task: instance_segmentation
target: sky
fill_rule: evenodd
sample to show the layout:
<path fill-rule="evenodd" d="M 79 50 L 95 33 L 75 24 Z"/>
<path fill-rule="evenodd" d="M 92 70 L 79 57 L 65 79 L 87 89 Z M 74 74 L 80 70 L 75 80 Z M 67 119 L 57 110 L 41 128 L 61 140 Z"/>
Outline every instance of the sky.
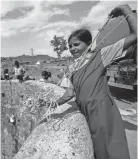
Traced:
<path fill-rule="evenodd" d="M 44 55 L 48 55 L 53 57 L 57 57 L 56 52 L 53 51 L 53 47 L 50 45 L 50 41 L 55 35 L 59 36 L 63 36 L 67 40 L 71 32 L 79 28 L 84 27 L 88 28 L 92 32 L 93 38 L 97 34 L 97 30 L 102 26 L 111 10 L 117 6 L 123 4 L 129 4 L 132 9 L 137 9 L 137 1 L 85 1 L 65 0 L 55 1 L 51 0 L 47 1 L 42 0 L 36 1 L 30 0 L 18 1 L 20 0 L 13 1 L 1 0 L 1 25 L 0 29 L 1 35 L 1 57 L 19 56 L 24 54 L 27 55 L 31 55 L 31 48 L 33 48 L 34 55 L 42 54 Z M 66 50 L 62 56 L 70 55 L 69 50 Z"/>

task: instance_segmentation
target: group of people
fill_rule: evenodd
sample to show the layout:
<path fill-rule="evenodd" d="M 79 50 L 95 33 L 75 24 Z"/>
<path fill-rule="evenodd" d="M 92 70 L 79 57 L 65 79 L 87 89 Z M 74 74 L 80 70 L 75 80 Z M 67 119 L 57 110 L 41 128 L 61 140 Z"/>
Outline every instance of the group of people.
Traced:
<path fill-rule="evenodd" d="M 21 66 L 20 65 L 18 61 L 15 61 L 14 66 L 14 68 L 12 72 L 10 73 L 8 69 L 6 68 L 5 70 L 4 68 L 3 77 L 1 75 L 1 80 L 9 80 L 13 79 L 13 76 L 10 74 L 14 74 L 15 76 L 19 81 L 21 84 L 23 81 L 30 80 L 34 80 L 36 79 L 30 76 L 26 75 L 25 74 L 25 69 Z"/>
<path fill-rule="evenodd" d="M 124 51 L 127 49 L 137 41 L 137 22 L 136 18 L 131 9 L 128 5 L 121 5 L 112 10 L 109 16 L 113 16 L 111 17 L 114 18 L 121 16 L 127 17 L 126 20 L 130 29 L 130 35 L 127 37 L 118 41 L 116 43 L 106 47 L 103 47 L 102 44 L 92 50 L 88 48 L 87 54 L 81 64 L 80 61 L 85 50 L 89 47 L 92 42 L 92 36 L 90 31 L 86 29 L 80 29 L 73 32 L 70 36 L 68 40 L 69 49 L 71 53 L 75 59 L 75 63 L 74 63 L 67 68 L 73 73 L 68 79 L 68 83 L 66 91 L 64 95 L 56 101 L 59 106 L 67 102 L 75 96 L 75 102 L 78 107 L 80 111 L 85 117 L 87 121 L 90 131 L 94 147 L 95 159 L 130 159 L 127 141 L 125 131 L 124 124 L 119 111 L 115 103 L 110 94 L 107 82 L 106 73 L 106 69 L 109 64 L 117 58 L 124 56 Z M 41 81 L 45 81 L 47 82 L 56 81 L 47 70 L 41 73 L 42 77 Z M 24 76 L 24 71 L 17 67 L 15 70 L 16 77 L 22 81 Z M 16 72 L 22 72 L 22 75 L 20 75 Z"/>
<path fill-rule="evenodd" d="M 14 68 L 12 72 L 10 73 L 8 69 L 6 69 L 8 68 L 4 69 L 3 74 L 3 78 L 1 75 L 1 80 L 12 80 L 13 78 L 14 77 L 10 74 L 14 74 L 17 79 L 18 79 L 20 83 L 24 82 L 28 80 L 34 80 L 36 79 L 28 75 L 25 75 L 26 72 L 23 66 L 20 66 L 19 61 L 15 61 L 14 66 Z M 48 83 L 58 84 L 60 80 L 57 76 L 52 75 L 51 72 L 47 71 L 43 71 L 41 72 L 41 76 L 42 78 L 38 81 Z"/>

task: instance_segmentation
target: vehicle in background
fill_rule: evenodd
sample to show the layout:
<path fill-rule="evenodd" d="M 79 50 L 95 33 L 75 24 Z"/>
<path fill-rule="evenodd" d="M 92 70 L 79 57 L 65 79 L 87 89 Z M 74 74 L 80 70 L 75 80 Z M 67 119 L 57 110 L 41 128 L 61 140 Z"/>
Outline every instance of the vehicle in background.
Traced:
<path fill-rule="evenodd" d="M 127 51 L 131 52 L 130 53 L 129 56 L 123 57 L 125 58 L 118 59 L 112 63 L 107 67 L 107 78 L 109 86 L 117 87 L 126 89 L 133 90 L 136 92 L 137 92 L 137 44 L 132 45 Z M 112 33 L 103 41 L 103 45 L 106 46 L 110 45 L 118 41 L 123 38 L 127 37 L 130 33 L 129 27 L 126 20 L 122 21 L 124 19 L 123 18 L 125 17 L 121 16 L 117 18 L 110 21 L 101 32 L 96 41 L 97 44 L 101 42 L 106 35 L 110 32 Z M 134 10 L 133 13 L 137 16 L 136 10 Z M 113 28 L 117 27 L 116 26 L 118 27 L 112 32 Z M 123 22 L 119 25 L 118 25 L 121 21 Z"/>

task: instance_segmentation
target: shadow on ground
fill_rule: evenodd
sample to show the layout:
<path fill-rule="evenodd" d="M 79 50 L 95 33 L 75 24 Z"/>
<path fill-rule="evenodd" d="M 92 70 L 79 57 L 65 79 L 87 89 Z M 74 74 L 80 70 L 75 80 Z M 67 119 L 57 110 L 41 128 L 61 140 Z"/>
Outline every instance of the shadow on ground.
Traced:
<path fill-rule="evenodd" d="M 137 130 L 137 126 L 133 124 L 128 122 L 129 121 L 124 121 L 124 123 L 125 129 L 132 130 Z"/>
<path fill-rule="evenodd" d="M 112 95 L 113 96 L 117 98 L 115 99 L 122 101 L 122 100 L 126 100 L 130 102 L 137 102 L 137 92 L 133 90 L 124 89 L 122 88 L 114 87 L 110 86 L 109 89 L 110 87 L 110 91 Z"/>

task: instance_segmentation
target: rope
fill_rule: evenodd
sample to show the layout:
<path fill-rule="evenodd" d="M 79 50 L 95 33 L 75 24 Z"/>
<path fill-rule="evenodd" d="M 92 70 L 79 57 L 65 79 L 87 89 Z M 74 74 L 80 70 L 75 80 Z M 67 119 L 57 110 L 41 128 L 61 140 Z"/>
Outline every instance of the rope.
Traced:
<path fill-rule="evenodd" d="M 98 46 L 111 34 L 123 21 L 133 12 L 130 12 L 127 16 L 123 18 L 124 19 L 117 24 L 119 25 L 115 25 L 117 26 L 113 28 L 107 35 L 107 36 L 104 37 L 97 46 Z"/>
<path fill-rule="evenodd" d="M 51 116 L 51 107 L 52 109 L 54 104 L 54 109 L 57 109 L 58 105 L 59 106 L 56 100 L 51 100 L 50 103 L 50 107 L 49 105 L 48 109 L 45 114 L 46 116 L 46 121 L 48 122 L 52 119 Z M 68 117 L 72 115 L 72 113 L 70 113 L 61 118 L 59 118 L 57 122 L 53 124 L 53 128 L 56 132 L 57 131 L 60 129 L 61 122 L 62 124 L 64 120 Z M 56 127 L 57 125 L 57 129 Z"/>
<path fill-rule="evenodd" d="M 119 23 L 118 24 L 115 28 L 113 28 L 113 30 L 109 32 L 109 34 L 106 36 L 103 40 L 100 41 L 100 43 L 98 44 L 99 45 L 102 41 L 105 40 L 105 38 L 107 38 L 107 36 L 109 36 L 122 23 L 122 21 L 124 21 L 132 13 L 131 12 Z M 99 67 L 102 62 L 93 71 Z M 83 71 L 85 73 L 86 69 L 88 65 L 86 66 L 85 70 Z M 79 81 L 81 80 L 81 78 L 79 78 Z M 84 83 L 86 79 L 83 82 Z M 96 57 L 96 54 L 95 54 Z M 80 74 L 83 75 L 83 74 Z M 80 86 L 81 87 L 82 85 Z M 94 58 L 93 59 L 94 59 Z M 78 83 L 79 83 L 79 82 Z"/>
<path fill-rule="evenodd" d="M 96 40 L 100 33 L 100 31 L 104 29 L 104 28 L 110 20 L 112 17 L 113 16 L 108 16 L 107 20 L 106 21 L 103 26 L 99 31 L 92 42 L 88 47 L 82 54 L 80 58 L 80 60 L 77 64 L 77 65 L 74 70 L 75 72 L 77 70 L 77 66 L 79 65 L 82 60 L 84 60 L 83 56 L 84 57 L 86 55 L 87 55 L 89 49 L 90 49 L 94 42 Z M 99 43 L 96 47 L 98 47 L 111 33 L 125 20 L 131 13 L 131 12 L 124 18 L 122 18 L 124 19 L 120 21 L 116 26 L 117 27 L 115 27 L 107 34 L 108 35 L 104 37 Z M 69 71 L 69 79 L 71 77 L 72 73 L 72 72 Z"/>
<path fill-rule="evenodd" d="M 53 125 L 53 128 L 55 131 L 58 131 L 60 129 L 60 126 L 64 121 L 68 117 L 72 116 L 72 113 L 69 113 L 64 116 L 65 117 L 59 118 L 59 120 Z M 56 129 L 56 127 L 55 126 L 59 123 L 58 128 Z M 74 112 L 74 114 L 78 112 Z M 61 121 L 61 122 L 60 121 Z M 59 122 L 60 122 L 60 123 Z"/>
<path fill-rule="evenodd" d="M 82 54 L 80 58 L 81 58 L 79 62 L 77 64 L 75 68 L 75 70 L 76 70 L 80 63 L 83 62 L 84 59 L 88 52 L 88 51 L 92 46 L 99 35 L 101 30 L 105 29 L 104 28 L 112 17 L 113 16 L 108 16 L 108 17 L 104 24 L 97 34 L 94 39 L 91 43 Z M 70 78 L 72 74 L 72 72 L 68 71 L 69 77 Z M 66 77 L 63 77 L 62 82 L 63 80 L 63 79 Z"/>
<path fill-rule="evenodd" d="M 55 110 L 58 106 L 58 105 L 57 101 L 55 101 L 51 99 L 50 101 L 50 105 L 47 110 L 45 114 L 46 116 L 47 121 L 50 121 L 51 119 L 51 112 L 50 109 L 51 111 L 51 107 L 52 109 L 54 104 L 54 108 Z"/>
<path fill-rule="evenodd" d="M 13 118 L 15 118 L 14 114 L 14 110 L 12 110 L 12 112 L 9 120 L 10 120 L 11 123 L 13 123 L 15 119 Z M 11 87 L 11 93 L 10 91 L 11 97 L 11 102 L 10 100 L 11 103 L 10 103 L 12 107 L 12 101 L 13 101 L 12 96 L 12 83 L 10 79 L 9 78 L 9 83 Z"/>
<path fill-rule="evenodd" d="M 100 30 L 101 32 L 104 28 L 112 18 L 112 16 L 108 16 L 108 17 L 103 26 L 101 26 L 103 27 L 99 29 L 99 31 L 95 37 L 92 43 L 94 43 L 95 39 L 96 40 L 100 33 Z"/>
<path fill-rule="evenodd" d="M 131 13 L 131 12 L 124 18 L 122 18 L 124 19 L 117 24 L 119 25 L 115 25 L 117 26 L 113 28 L 107 35 L 107 36 L 104 37 L 99 43 L 96 47 L 98 47 L 110 34 L 123 22 Z M 98 33 L 97 34 L 94 40 L 96 40 L 96 39 L 99 35 L 101 30 L 105 29 L 103 28 L 105 27 L 112 17 L 113 16 L 108 16 L 108 17 L 105 23 Z M 91 47 L 94 41 L 90 44 L 90 48 Z"/>
<path fill-rule="evenodd" d="M 94 42 L 97 38 L 99 35 L 101 30 L 103 30 L 103 29 L 107 24 L 112 17 L 108 17 L 108 18 L 103 26 L 99 31 L 98 34 L 97 34 L 92 42 L 82 54 L 81 57 L 78 62 L 77 65 L 76 65 L 74 70 L 80 69 L 78 67 L 81 61 L 82 62 L 85 58 L 85 57 L 88 53 L 89 50 L 92 46 Z M 50 102 L 47 110 L 45 114 L 46 116 L 47 121 L 50 121 L 51 119 L 51 108 L 53 108 L 53 105 L 55 110 L 58 106 L 58 104 L 54 98 L 55 98 L 54 93 L 53 96 L 51 96 Z M 130 13 L 119 23 L 118 24 L 114 29 L 113 27 L 113 30 L 108 33 L 107 36 L 104 37 L 97 46 L 98 46 L 113 32 L 126 18 L 132 13 Z M 50 89 L 45 96 L 46 97 L 52 92 L 53 88 L 50 88 Z M 71 77 L 72 73 L 73 72 L 68 71 L 69 77 Z M 53 126 L 54 130 L 55 128 L 55 123 Z M 62 120 L 63 122 L 63 119 Z"/>

